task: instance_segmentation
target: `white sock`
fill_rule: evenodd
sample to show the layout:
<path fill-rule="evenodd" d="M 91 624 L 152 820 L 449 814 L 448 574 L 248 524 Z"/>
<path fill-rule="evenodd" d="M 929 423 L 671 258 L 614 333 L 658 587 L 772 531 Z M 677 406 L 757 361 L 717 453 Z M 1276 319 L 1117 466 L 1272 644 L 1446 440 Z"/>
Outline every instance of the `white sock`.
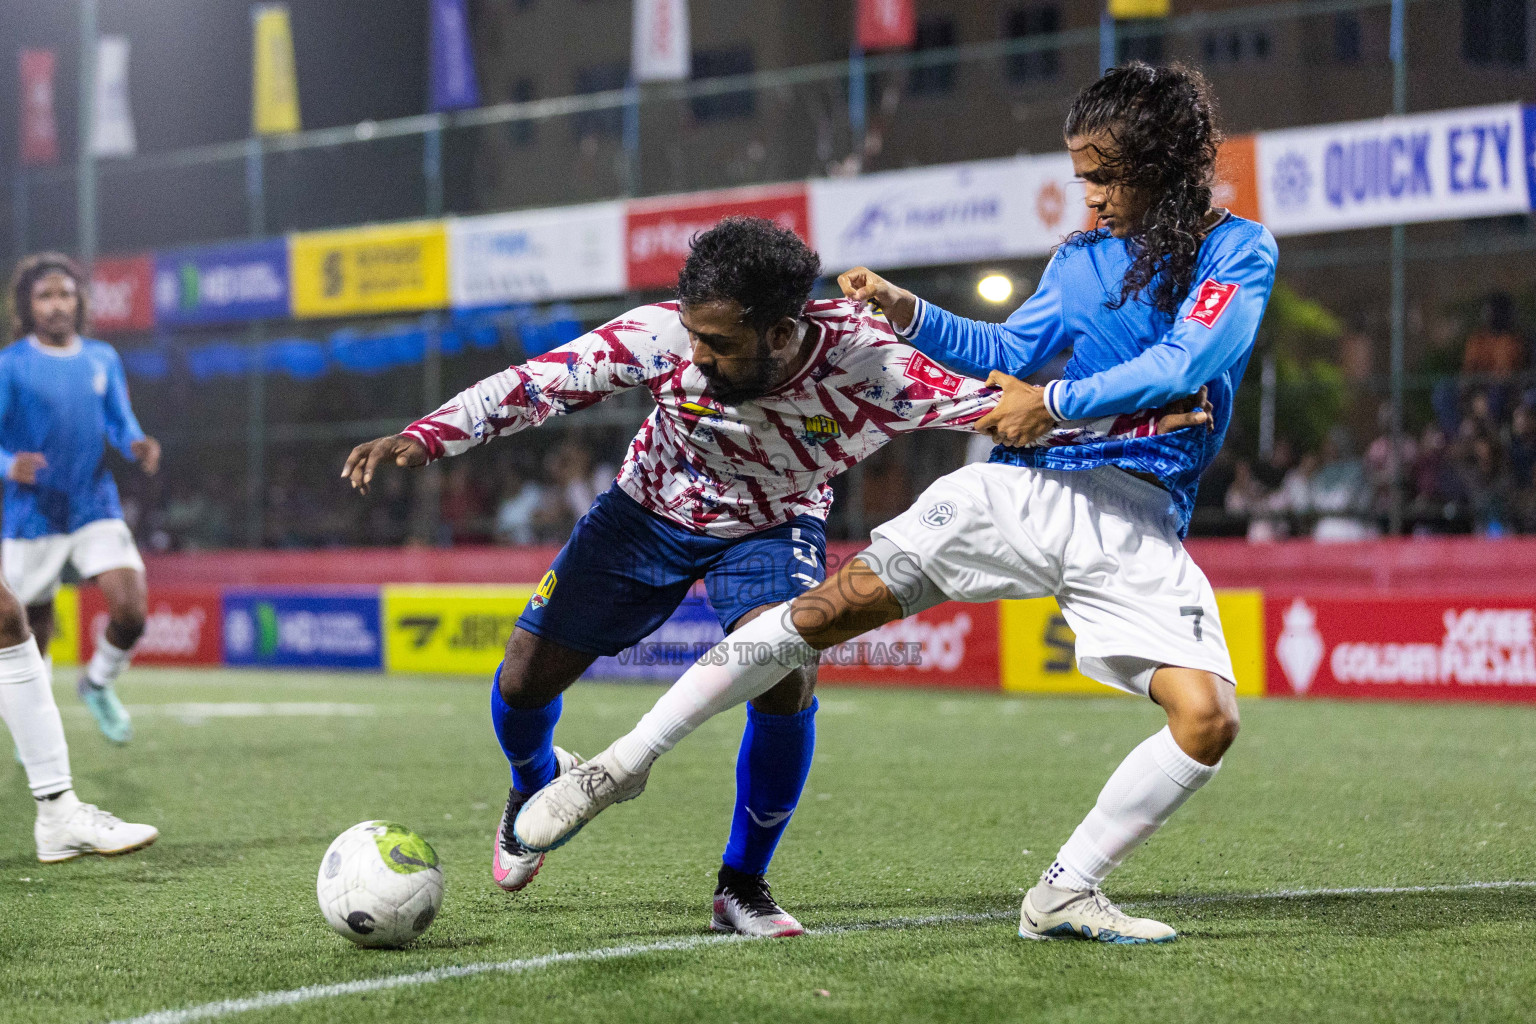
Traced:
<path fill-rule="evenodd" d="M 81 802 L 73 791 L 67 789 L 54 798 L 45 800 L 40 799 L 36 801 L 38 820 L 45 825 L 53 825 L 66 820 L 75 813 Z"/>
<path fill-rule="evenodd" d="M 721 641 L 683 674 L 631 731 L 615 743 L 613 748 L 621 767 L 631 773 L 644 771 L 660 756 L 714 715 L 766 692 L 796 668 L 814 659 L 818 653 L 795 631 L 789 620 L 788 602 L 769 609 Z"/>
<path fill-rule="evenodd" d="M 132 654 L 131 650 L 123 650 L 113 645 L 103 637 L 98 639 L 93 655 L 86 669 L 86 678 L 90 684 L 99 687 L 111 687 L 131 661 Z"/>
<path fill-rule="evenodd" d="M 21 644 L 0 649 L 0 716 L 11 733 L 27 774 L 33 797 L 52 794 L 71 787 L 71 778 L 67 746 L 60 716 L 48 679 L 47 671 L 35 642 L 30 637 Z"/>
<path fill-rule="evenodd" d="M 1109 778 L 1091 811 L 1060 850 L 1044 881 L 1063 888 L 1084 889 L 1096 886 L 1138 845 L 1152 835 L 1191 795 L 1213 777 L 1221 765 L 1207 766 L 1191 758 L 1179 747 L 1166 726 L 1133 750 Z"/>

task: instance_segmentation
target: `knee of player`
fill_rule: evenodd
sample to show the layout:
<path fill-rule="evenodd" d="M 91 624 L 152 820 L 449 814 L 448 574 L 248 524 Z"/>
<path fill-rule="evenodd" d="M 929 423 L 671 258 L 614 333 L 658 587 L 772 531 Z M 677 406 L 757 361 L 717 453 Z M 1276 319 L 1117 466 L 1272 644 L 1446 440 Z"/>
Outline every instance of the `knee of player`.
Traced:
<path fill-rule="evenodd" d="M 143 634 L 146 627 L 147 614 L 144 608 L 131 605 L 127 607 L 117 609 L 109 613 L 109 624 L 119 647 L 132 646 Z"/>
<path fill-rule="evenodd" d="M 25 617 L 19 605 L 8 604 L 0 604 L 0 648 L 14 647 L 30 639 L 31 634 Z"/>
<path fill-rule="evenodd" d="M 1232 746 L 1240 729 L 1240 721 L 1235 702 L 1210 701 L 1182 709 L 1175 715 L 1170 716 L 1182 745 L 1194 746 L 1194 750 L 1186 749 L 1186 753 L 1206 763 L 1214 763 Z"/>

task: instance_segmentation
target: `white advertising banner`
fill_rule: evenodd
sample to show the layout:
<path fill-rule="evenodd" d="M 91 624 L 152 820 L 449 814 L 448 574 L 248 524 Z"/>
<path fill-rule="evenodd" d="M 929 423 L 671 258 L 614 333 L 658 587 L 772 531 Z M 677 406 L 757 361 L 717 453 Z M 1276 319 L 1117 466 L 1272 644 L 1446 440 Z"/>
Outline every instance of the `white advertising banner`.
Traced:
<path fill-rule="evenodd" d="M 90 152 L 97 157 L 130 157 L 136 154 L 136 135 L 130 109 L 129 86 L 130 40 L 125 36 L 105 36 L 98 39 L 94 100 L 94 118 Z"/>
<path fill-rule="evenodd" d="M 687 0 L 634 0 L 631 69 L 636 82 L 684 80 L 691 76 L 691 63 L 689 11 Z"/>
<path fill-rule="evenodd" d="M 1086 224 L 1081 183 L 1075 183 L 1069 156 L 1064 153 L 973 162 L 874 174 L 855 178 L 814 180 L 809 184 L 812 236 L 827 271 L 833 274 L 862 263 L 881 269 L 1046 254 L 1068 233 Z"/>
<path fill-rule="evenodd" d="M 1277 235 L 1331 231 L 1401 223 L 1493 216 L 1526 211 L 1529 207 L 1524 119 L 1519 104 L 1505 104 L 1288 130 L 1258 133 L 1256 147 L 1257 180 L 1264 223 Z"/>
<path fill-rule="evenodd" d="M 456 307 L 476 307 L 615 294 L 625 291 L 625 218 L 623 202 L 604 203 L 454 219 L 449 222 L 451 302 Z"/>

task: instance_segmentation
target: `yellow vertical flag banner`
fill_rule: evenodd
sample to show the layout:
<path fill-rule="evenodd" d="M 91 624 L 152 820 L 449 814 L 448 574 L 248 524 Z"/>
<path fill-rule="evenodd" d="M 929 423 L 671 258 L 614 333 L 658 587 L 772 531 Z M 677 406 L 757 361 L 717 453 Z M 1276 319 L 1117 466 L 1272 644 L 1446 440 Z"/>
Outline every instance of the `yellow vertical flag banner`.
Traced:
<path fill-rule="evenodd" d="M 1054 598 L 1000 601 L 1000 634 L 1001 685 L 1004 691 L 1047 693 L 1078 693 L 1105 696 L 1120 692 L 1082 675 L 1077 669 L 1074 650 L 1075 639 Z M 1217 590 L 1215 599 L 1234 669 L 1237 694 L 1241 697 L 1259 697 L 1265 693 L 1265 663 L 1264 609 L 1262 593 L 1256 590 Z"/>
<path fill-rule="evenodd" d="M 288 6 L 282 3 L 262 3 L 252 7 L 253 48 L 252 125 L 256 135 L 272 135 L 300 131 L 301 123 L 293 41 Z"/>
<path fill-rule="evenodd" d="M 1118 20 L 1128 20 L 1144 18 L 1165 18 L 1171 14 L 1171 0 L 1108 0 L 1108 11 L 1111 17 Z"/>

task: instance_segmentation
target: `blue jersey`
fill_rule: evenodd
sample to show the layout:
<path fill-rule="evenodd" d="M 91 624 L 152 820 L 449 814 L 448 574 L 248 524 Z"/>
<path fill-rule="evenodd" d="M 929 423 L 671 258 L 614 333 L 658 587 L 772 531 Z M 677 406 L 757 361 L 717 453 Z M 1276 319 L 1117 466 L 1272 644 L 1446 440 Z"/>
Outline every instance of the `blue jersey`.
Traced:
<path fill-rule="evenodd" d="M 923 302 L 907 335 L 914 347 L 958 372 L 983 379 L 994 369 L 1025 378 L 1069 346 L 1073 353 L 1060 380 L 1047 385 L 1046 406 L 1060 420 L 1075 420 L 1154 409 L 1208 387 L 1215 429 L 1193 428 L 1165 435 L 1100 440 L 1076 445 L 1020 449 L 998 446 L 990 461 L 1057 470 L 1080 470 L 1108 464 L 1154 477 L 1169 490 L 1182 535 L 1188 528 L 1199 477 L 1222 445 L 1231 419 L 1235 392 L 1245 370 L 1274 281 L 1278 251 L 1271 233 L 1258 223 L 1229 215 L 1208 233 L 1200 248 L 1193 286 L 1172 320 L 1138 296 L 1114 310 L 1105 304 L 1119 299 L 1122 280 L 1133 258 L 1125 241 L 1106 236 L 1082 244 L 1062 246 L 1048 265 L 1034 294 L 1003 325 L 972 321 Z"/>
<path fill-rule="evenodd" d="M 123 367 L 116 351 L 104 342 L 85 338 L 68 350 L 46 347 L 28 337 L 0 350 L 0 473 L 6 474 L 4 505 L 4 538 L 27 539 L 71 532 L 95 520 L 122 518 L 115 481 L 102 463 L 106 442 L 132 459 L 131 443 L 145 436 L 131 409 Z M 40 452 L 48 462 L 33 485 L 23 485 L 7 479 L 11 463 L 17 452 Z"/>

